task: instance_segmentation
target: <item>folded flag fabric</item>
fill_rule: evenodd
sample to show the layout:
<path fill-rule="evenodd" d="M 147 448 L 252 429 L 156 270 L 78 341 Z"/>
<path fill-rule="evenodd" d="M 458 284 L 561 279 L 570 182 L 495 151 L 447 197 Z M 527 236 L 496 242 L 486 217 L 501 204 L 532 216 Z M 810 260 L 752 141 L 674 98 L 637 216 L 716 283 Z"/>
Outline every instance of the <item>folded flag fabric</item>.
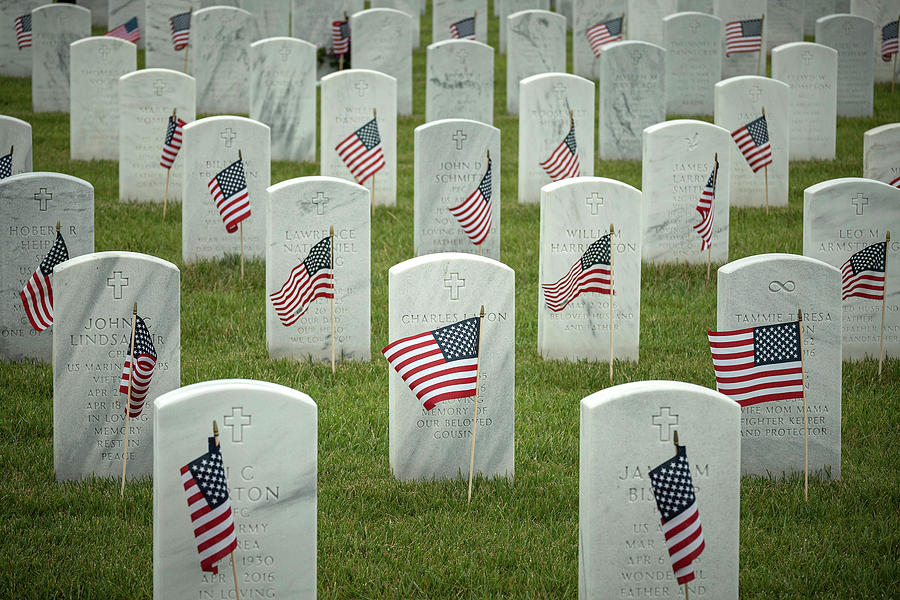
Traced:
<path fill-rule="evenodd" d="M 701 221 L 693 227 L 701 238 L 701 251 L 711 248 L 711 240 L 714 211 L 715 187 L 718 164 L 716 164 L 702 192 L 696 209 L 700 215 Z"/>
<path fill-rule="evenodd" d="M 242 158 L 240 158 L 220 172 L 209 182 L 208 187 L 228 233 L 235 233 L 238 229 L 238 224 L 251 215 L 249 193 L 245 177 Z"/>
<path fill-rule="evenodd" d="M 592 51 L 596 57 L 600 56 L 604 45 L 623 39 L 622 32 L 623 18 L 621 16 L 601 22 L 587 29 L 585 34 Z"/>
<path fill-rule="evenodd" d="M 340 143 L 335 148 L 342 160 L 351 172 L 358 183 L 361 185 L 383 168 L 386 164 L 381 144 L 381 140 L 376 119 L 374 118 L 352 133 Z"/>
<path fill-rule="evenodd" d="M 880 242 L 868 246 L 852 255 L 842 266 L 842 300 L 855 297 L 877 300 L 884 300 L 885 286 L 885 275 L 887 242 Z"/>
<path fill-rule="evenodd" d="M 167 169 L 171 169 L 182 144 L 182 134 L 183 128 L 186 122 L 172 114 L 169 118 L 161 159 L 161 166 Z"/>
<path fill-rule="evenodd" d="M 26 315 L 35 331 L 43 331 L 53 324 L 53 297 L 50 277 L 55 267 L 69 258 L 67 248 L 62 235 L 58 231 L 56 239 L 49 253 L 45 256 L 20 293 L 20 297 L 24 307 Z"/>
<path fill-rule="evenodd" d="M 764 115 L 732 132 L 732 136 L 754 173 L 773 162 L 766 118 Z"/>
<path fill-rule="evenodd" d="M 138 25 L 138 21 L 137 17 L 133 17 L 125 23 L 109 31 L 104 35 L 108 37 L 116 37 L 136 44 L 141 38 L 141 34 Z"/>
<path fill-rule="evenodd" d="M 129 399 L 127 408 L 129 416 L 133 418 L 138 417 L 141 413 L 147 396 L 157 360 L 157 353 L 147 326 L 140 316 L 135 316 L 134 347 L 133 353 L 130 343 L 127 353 L 119 388 L 120 393 L 129 394 L 129 381 L 131 382 Z"/>
<path fill-rule="evenodd" d="M 458 221 L 465 232 L 475 245 L 479 245 L 483 243 L 489 233 L 492 223 L 492 163 L 489 157 L 486 172 L 476 189 L 459 205 L 449 208 L 450 211 Z"/>
<path fill-rule="evenodd" d="M 311 303 L 320 298 L 334 298 L 333 269 L 331 250 L 331 240 L 330 235 L 315 244 L 303 261 L 292 270 L 287 280 L 277 292 L 270 294 L 270 299 L 283 326 L 290 326 L 306 313 Z"/>
<path fill-rule="evenodd" d="M 583 293 L 597 293 L 609 295 L 611 291 L 611 283 L 612 273 L 610 251 L 610 235 L 606 234 L 591 244 L 583 255 L 577 260 L 566 274 L 554 283 L 541 285 L 544 294 L 545 304 L 548 309 L 555 312 L 561 311 L 572 301 Z"/>

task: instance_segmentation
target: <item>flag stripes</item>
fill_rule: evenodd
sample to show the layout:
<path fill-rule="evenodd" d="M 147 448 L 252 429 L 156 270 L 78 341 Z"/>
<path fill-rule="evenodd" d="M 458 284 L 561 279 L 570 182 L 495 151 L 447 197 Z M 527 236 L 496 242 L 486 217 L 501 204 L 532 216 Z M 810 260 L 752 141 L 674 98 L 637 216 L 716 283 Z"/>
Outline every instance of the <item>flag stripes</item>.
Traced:
<path fill-rule="evenodd" d="M 133 17 L 125 23 L 107 32 L 104 36 L 119 38 L 136 44 L 141 38 L 141 34 L 138 25 L 138 21 L 137 17 Z"/>
<path fill-rule="evenodd" d="M 882 27 L 881 59 L 885 62 L 890 62 L 893 56 L 898 53 L 898 25 L 900 25 L 900 21 L 896 20 Z"/>
<path fill-rule="evenodd" d="M 160 164 L 167 169 L 171 169 L 182 144 L 182 136 L 183 128 L 186 122 L 180 118 L 174 116 L 170 116 L 168 122 Z"/>
<path fill-rule="evenodd" d="M 754 173 L 773 162 L 766 119 L 764 115 L 732 132 L 732 136 Z"/>
<path fill-rule="evenodd" d="M 183 49 L 189 45 L 190 29 L 191 12 L 186 12 L 175 15 L 169 19 L 169 23 L 174 50 L 179 51 Z"/>
<path fill-rule="evenodd" d="M 841 266 L 842 278 L 842 300 L 855 297 L 877 300 L 883 300 L 885 292 L 885 274 L 887 245 L 886 241 L 870 245 L 853 255 Z"/>
<path fill-rule="evenodd" d="M 334 148 L 357 181 L 361 185 L 383 168 L 386 164 L 381 145 L 381 140 L 376 119 L 374 118 L 352 133 Z"/>
<path fill-rule="evenodd" d="M 53 297 L 50 276 L 57 265 L 69 258 L 67 248 L 61 234 L 57 231 L 57 237 L 50 251 L 44 258 L 26 283 L 20 294 L 27 318 L 36 331 L 45 331 L 53 322 Z"/>
<path fill-rule="evenodd" d="M 135 315 L 134 344 L 134 352 L 130 343 L 127 353 L 119 388 L 120 393 L 129 394 L 129 379 L 131 382 L 130 395 L 127 408 L 130 417 L 135 418 L 141 414 L 155 368 L 157 356 L 148 328 L 141 317 Z M 132 366 L 132 357 L 134 362 Z"/>
<path fill-rule="evenodd" d="M 492 161 L 488 157 L 488 164 L 486 172 L 478 186 L 462 203 L 448 209 L 458 221 L 465 232 L 475 245 L 483 243 L 489 233 L 492 223 Z"/>
<path fill-rule="evenodd" d="M 580 176 L 580 160 L 577 148 L 574 120 L 571 120 L 570 129 L 565 137 L 562 141 L 548 158 L 539 164 L 553 181 Z"/>
<path fill-rule="evenodd" d="M 306 258 L 292 270 L 287 280 L 278 291 L 270 294 L 271 301 L 279 318 L 284 326 L 290 326 L 305 314 L 312 302 L 321 298 L 330 299 L 334 297 L 333 269 L 331 251 L 331 239 L 329 235 L 313 246 Z"/>
<path fill-rule="evenodd" d="M 583 293 L 597 293 L 609 295 L 611 291 L 611 282 L 612 272 L 610 254 L 610 237 L 608 233 L 591 244 L 586 252 L 579 258 L 565 275 L 554 283 L 541 285 L 544 295 L 545 304 L 548 309 L 554 312 L 562 311 L 569 303 Z"/>
<path fill-rule="evenodd" d="M 350 35 L 349 22 L 346 20 L 337 20 L 332 22 L 332 35 L 333 51 L 335 55 L 345 55 L 349 53 L 350 49 Z"/>
<path fill-rule="evenodd" d="M 234 233 L 238 228 L 239 223 L 250 216 L 251 212 L 249 197 L 243 166 L 243 162 L 241 158 L 227 167 L 219 173 L 209 182 L 208 187 L 228 233 Z"/>
<path fill-rule="evenodd" d="M 732 54 L 741 53 L 756 52 L 761 51 L 762 43 L 762 35 L 763 19 L 750 19 L 741 21 L 733 21 L 726 24 L 726 58 Z"/>
<path fill-rule="evenodd" d="M 15 26 L 17 45 L 19 51 L 32 46 L 32 18 L 30 14 L 26 14 L 16 18 L 15 21 Z"/>
<path fill-rule="evenodd" d="M 718 165 L 716 164 L 702 192 L 696 209 L 700 215 L 701 221 L 693 227 L 701 238 L 701 251 L 708 250 L 711 246 L 711 241 L 714 213 L 715 183 Z"/>
<path fill-rule="evenodd" d="M 453 39 L 468 39 L 472 40 L 476 39 L 475 26 L 475 17 L 469 17 L 453 23 L 450 26 L 450 32 Z"/>
<path fill-rule="evenodd" d="M 618 17 L 604 22 L 599 23 L 587 29 L 585 34 L 592 51 L 596 57 L 600 56 L 604 45 L 623 39 L 622 33 L 623 17 Z"/>

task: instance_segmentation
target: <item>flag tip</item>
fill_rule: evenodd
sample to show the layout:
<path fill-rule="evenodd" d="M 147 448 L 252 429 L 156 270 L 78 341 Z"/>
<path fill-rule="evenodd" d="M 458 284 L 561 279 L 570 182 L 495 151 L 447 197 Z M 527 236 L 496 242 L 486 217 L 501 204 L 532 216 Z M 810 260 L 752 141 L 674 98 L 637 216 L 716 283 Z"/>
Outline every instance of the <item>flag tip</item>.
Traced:
<path fill-rule="evenodd" d="M 679 437 L 678 432 L 676 429 L 673 433 L 674 446 L 675 444 L 676 448 L 679 444 Z"/>
<path fill-rule="evenodd" d="M 61 224 L 59 220 L 58 220 L 56 225 L 56 229 L 57 233 L 59 233 L 61 228 Z"/>
<path fill-rule="evenodd" d="M 137 305 L 136 300 L 133 304 L 133 314 L 135 314 L 136 316 L 137 310 Z"/>
<path fill-rule="evenodd" d="M 333 237 L 334 235 L 334 225 L 330 226 L 330 236 Z"/>
<path fill-rule="evenodd" d="M 219 431 L 218 426 L 216 420 L 213 420 L 213 431 L 214 437 L 218 438 L 219 436 Z"/>
<path fill-rule="evenodd" d="M 481 305 L 480 312 L 480 318 L 483 318 L 485 314 L 485 310 L 484 305 Z"/>
<path fill-rule="evenodd" d="M 890 242 L 891 236 L 891 232 L 888 230 L 886 233 L 886 241 L 889 242 Z"/>
<path fill-rule="evenodd" d="M 802 321 L 802 309 L 798 308 L 798 313 L 797 311 L 798 317 L 798 321 Z"/>

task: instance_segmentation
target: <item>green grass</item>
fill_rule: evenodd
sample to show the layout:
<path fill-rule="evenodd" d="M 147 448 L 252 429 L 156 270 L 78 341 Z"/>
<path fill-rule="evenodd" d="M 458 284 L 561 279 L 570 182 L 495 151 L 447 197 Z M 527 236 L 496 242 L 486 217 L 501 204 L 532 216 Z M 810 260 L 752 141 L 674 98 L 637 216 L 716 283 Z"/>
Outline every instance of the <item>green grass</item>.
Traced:
<path fill-rule="evenodd" d="M 176 204 L 163 224 L 158 206 L 118 204 L 116 163 L 69 161 L 67 114 L 31 114 L 29 80 L 0 78 L 0 113 L 28 120 L 34 127 L 34 170 L 67 172 L 90 181 L 96 189 L 96 249 L 140 251 L 170 260 L 182 269 L 182 384 L 231 376 L 273 381 L 307 392 L 319 405 L 318 590 L 321 598 L 500 597 L 573 598 L 577 595 L 578 467 L 579 399 L 608 385 L 604 369 L 595 364 L 542 361 L 536 351 L 538 207 L 516 204 L 517 119 L 505 115 L 505 56 L 495 55 L 495 125 L 502 130 L 502 257 L 516 272 L 516 481 L 478 481 L 475 502 L 465 506 L 465 481 L 401 484 L 392 478 L 388 464 L 387 365 L 377 352 L 387 341 L 387 268 L 412 256 L 412 129 L 424 121 L 424 49 L 414 52 L 414 116 L 399 119 L 399 191 L 397 208 L 379 208 L 374 217 L 372 251 L 372 362 L 340 365 L 335 378 L 327 366 L 268 360 L 264 334 L 264 265 L 250 261 L 245 281 L 239 281 L 236 259 L 185 266 L 180 257 L 180 212 Z M 742 479 L 740 581 L 743 598 L 897 598 L 900 587 L 900 416 L 900 360 L 889 360 L 880 384 L 872 361 L 843 365 L 843 480 L 834 482 L 811 481 L 810 503 L 803 503 L 800 482 Z M 52 455 L 52 379 L 49 365 L 0 363 L 0 598 L 149 598 L 152 593 L 152 488 L 149 480 L 131 484 L 125 502 L 118 501 L 118 482 L 105 480 L 58 484 L 54 479 Z M 674 379 L 715 386 L 703 329 L 715 325 L 715 283 L 704 284 L 704 267 L 647 266 L 643 268 L 641 362 L 616 364 L 616 383 L 646 379 Z M 791 164 L 790 205 L 767 216 L 759 209 L 732 209 L 730 259 L 766 252 L 801 252 L 803 188 L 826 179 L 861 175 L 862 133 L 871 127 L 900 120 L 900 97 L 877 85 L 874 119 L 838 119 L 837 160 L 830 162 L 798 162 Z M 639 162 L 597 162 L 595 172 L 640 187 Z M 318 173 L 318 164 L 272 164 L 272 182 Z M 422 40 L 430 39 L 430 15 L 422 20 Z M 491 18 L 491 42 L 497 44 L 497 21 Z"/>

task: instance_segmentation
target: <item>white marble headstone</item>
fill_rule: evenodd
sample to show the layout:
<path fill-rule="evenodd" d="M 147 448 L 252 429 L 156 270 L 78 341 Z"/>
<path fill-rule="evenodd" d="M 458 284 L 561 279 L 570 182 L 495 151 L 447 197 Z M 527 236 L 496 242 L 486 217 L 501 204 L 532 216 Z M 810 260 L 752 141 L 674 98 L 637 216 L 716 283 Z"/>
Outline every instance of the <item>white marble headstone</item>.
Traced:
<path fill-rule="evenodd" d="M 499 24 L 499 48 L 501 53 L 506 54 L 507 48 L 507 21 L 509 16 L 518 12 L 526 10 L 550 10 L 550 0 L 503 0 L 500 5 Z"/>
<path fill-rule="evenodd" d="M 713 87 L 720 79 L 723 51 L 721 45 L 721 21 L 715 16 L 697 12 L 684 12 L 667 16 L 663 21 L 663 46 L 666 51 L 666 109 L 669 114 L 690 115 L 711 115 L 714 107 Z"/>
<path fill-rule="evenodd" d="M 638 160 L 641 156 L 641 137 L 643 129 L 666 119 L 666 50 L 653 44 L 637 41 L 624 41 L 606 45 L 600 57 L 600 82 L 598 88 L 599 98 L 598 155 L 601 160 L 622 159 Z"/>
<path fill-rule="evenodd" d="M 475 17 L 475 29 L 476 41 L 488 44 L 488 21 L 487 0 L 432 0 L 432 43 L 452 38 L 450 26 L 466 18 Z"/>
<path fill-rule="evenodd" d="M 284 598 L 312 600 L 316 597 L 317 565 L 317 406 L 308 395 L 277 384 L 259 381 L 234 379 L 200 382 L 174 391 L 159 399 L 153 425 L 156 441 L 153 464 L 153 598 L 226 597 L 235 595 L 231 559 L 227 556 L 217 564 L 219 574 L 203 573 L 181 476 L 181 468 L 210 451 L 208 439 L 213 436 L 213 420 L 218 424 L 220 450 L 226 477 L 237 542 L 233 555 L 242 598 Z"/>
<path fill-rule="evenodd" d="M 288 37 L 278 37 L 260 40 L 250 45 L 250 117 L 270 126 L 272 137 L 271 155 L 273 160 L 299 161 L 314 162 L 316 158 L 316 48 L 310 43 Z"/>
<path fill-rule="evenodd" d="M 266 334 L 268 351 L 271 358 L 289 358 L 300 360 L 331 361 L 331 300 L 316 299 L 299 320 L 287 327 L 280 321 L 269 297 L 281 289 L 293 269 L 305 259 L 314 245 L 329 235 L 330 227 L 334 227 L 333 283 L 334 287 L 335 354 L 337 360 L 369 361 L 370 355 L 371 306 L 370 255 L 371 238 L 370 193 L 366 188 L 342 179 L 316 176 L 291 179 L 272 186 L 268 190 L 268 216 L 266 254 Z"/>
<path fill-rule="evenodd" d="M 714 0 L 677 0 L 677 10 L 680 12 L 692 11 L 705 13 L 710 15 L 714 14 Z"/>
<path fill-rule="evenodd" d="M 346 11 L 349 16 L 364 9 L 364 0 L 292 0 L 292 36 L 311 43 L 319 47 L 325 47 L 329 53 L 333 51 L 332 28 L 332 21 L 337 20 L 343 20 L 343 15 Z"/>
<path fill-rule="evenodd" d="M 874 77 L 876 82 L 888 82 L 892 80 L 892 70 L 894 66 L 894 62 L 886 62 L 881 59 L 882 28 L 890 22 L 896 22 L 900 16 L 900 0 L 850 0 L 850 13 L 870 19 L 874 22 L 873 48 L 875 65 L 874 70 Z"/>
<path fill-rule="evenodd" d="M 146 28 L 142 28 L 142 36 L 145 35 L 146 48 L 145 59 L 147 68 L 164 68 L 192 73 L 193 55 L 193 49 L 187 49 L 175 50 L 171 32 L 170 17 L 200 8 L 200 3 L 196 0 L 153 0 L 147 2 L 146 11 Z M 187 70 L 185 71 L 185 55 L 187 51 Z"/>
<path fill-rule="evenodd" d="M 900 188 L 900 123 L 892 123 L 868 130 L 864 133 L 863 142 L 863 177 L 887 183 L 892 186 Z"/>
<path fill-rule="evenodd" d="M 352 15 L 350 19 L 352 52 L 352 64 L 354 68 L 378 71 L 394 77 L 397 81 L 397 109 L 399 115 L 412 115 L 412 50 L 410 24 L 411 17 L 407 14 L 393 9 L 370 9 Z"/>
<path fill-rule="evenodd" d="M 118 80 L 122 76 L 137 69 L 137 47 L 133 43 L 114 37 L 90 37 L 72 43 L 70 49 L 70 156 L 72 160 L 117 160 L 119 147 L 111 141 L 119 138 L 119 120 Z"/>
<path fill-rule="evenodd" d="M 576 145 L 579 158 L 580 176 L 591 177 L 594 173 L 594 139 L 593 130 L 595 103 L 594 98 L 594 83 L 584 78 L 564 73 L 549 73 L 532 76 L 522 81 L 520 85 L 521 100 L 520 105 L 518 148 L 518 202 L 523 203 L 540 203 L 540 191 L 543 186 L 554 181 L 540 165 L 549 159 L 564 140 L 570 129 L 570 115 L 574 122 Z"/>
<path fill-rule="evenodd" d="M 41 332 L 36 331 L 29 321 L 19 294 L 55 242 L 57 221 L 70 258 L 94 251 L 94 189 L 90 183 L 72 176 L 58 173 L 37 172 L 15 175 L 0 181 L 0 210 L 5 224 L 0 238 L 3 260 L 0 264 L 0 285 L 3 301 L 0 305 L 0 357 L 7 360 L 34 359 L 50 363 L 53 326 Z M 55 286 L 55 276 L 51 276 L 51 286 Z"/>
<path fill-rule="evenodd" d="M 193 73 L 197 79 L 197 110 L 202 113 L 247 113 L 249 106 L 249 44 L 259 38 L 256 20 L 245 10 L 232 7 L 215 6 L 195 11 L 191 17 L 190 48 L 193 59 Z"/>
<path fill-rule="evenodd" d="M 53 365 L 54 419 L 54 469 L 58 481 L 91 477 L 120 477 L 124 453 L 128 452 L 127 479 L 151 476 L 154 456 L 152 422 L 156 397 L 180 386 L 180 272 L 174 264 L 153 256 L 129 252 L 100 252 L 79 256 L 57 266 L 53 276 L 54 306 Z M 132 312 L 135 301 L 139 316 L 145 321 L 157 354 L 157 361 L 142 412 L 137 418 L 126 419 L 127 396 L 119 392 L 119 385 L 131 338 Z M 129 428 L 128 448 L 124 446 L 126 422 Z"/>
<path fill-rule="evenodd" d="M 841 468 L 841 271 L 816 259 L 790 254 L 761 254 L 740 259 L 718 268 L 717 311 L 717 332 L 796 321 L 798 308 L 803 312 L 803 348 L 810 476 L 824 477 L 822 471 L 829 472 L 831 478 L 840 479 Z M 802 399 L 765 402 L 741 408 L 741 473 L 780 478 L 804 472 L 803 420 Z"/>
<path fill-rule="evenodd" d="M 691 597 L 737 600 L 739 596 L 740 472 L 740 413 L 736 404 L 718 392 L 694 384 L 675 381 L 639 381 L 604 389 L 581 400 L 579 475 L 579 597 L 585 600 L 607 598 L 682 598 L 685 593 L 675 580 L 648 471 L 675 456 L 674 433 L 679 434 L 679 444 L 685 447 L 706 549 L 694 561 L 695 579 L 687 584 Z"/>
<path fill-rule="evenodd" d="M 768 167 L 768 206 L 788 206 L 788 186 L 790 102 L 789 86 L 782 82 L 767 78 L 752 76 L 740 76 L 721 81 L 715 85 L 715 123 L 731 133 L 759 118 L 764 107 L 773 162 Z M 766 206 L 766 174 L 764 169 L 753 172 L 736 143 L 732 143 L 731 178 L 730 202 L 732 206 Z"/>
<path fill-rule="evenodd" d="M 33 64 L 31 75 L 32 108 L 34 112 L 67 112 L 69 108 L 69 51 L 71 43 L 91 35 L 91 22 L 90 11 L 82 7 L 66 4 L 47 4 L 32 10 L 32 56 Z"/>
<path fill-rule="evenodd" d="M 481 305 L 485 306 L 485 316 L 482 324 L 478 407 L 474 472 L 484 477 L 514 478 L 515 361 L 515 273 L 508 266 L 488 258 L 456 253 L 442 253 L 417 257 L 391 267 L 388 277 L 389 342 L 443 327 L 478 315 Z M 445 400 L 427 411 L 399 375 L 384 361 L 384 368 L 389 370 L 389 445 L 390 465 L 394 476 L 403 481 L 468 478 L 474 398 Z"/>
<path fill-rule="evenodd" d="M 11 176 L 32 171 L 33 167 L 32 138 L 32 127 L 30 123 L 7 115 L 0 115 L 0 151 L 4 156 L 12 149 L 11 170 Z"/>
<path fill-rule="evenodd" d="M 803 30 L 804 36 L 815 36 L 816 21 L 820 18 L 832 15 L 838 12 L 836 9 L 836 0 L 805 0 L 804 11 L 804 23 Z"/>
<path fill-rule="evenodd" d="M 494 92 L 494 48 L 471 40 L 446 40 L 427 46 L 425 117 L 426 122 L 449 118 L 462 118 L 480 121 L 489 125 L 493 124 Z"/>
<path fill-rule="evenodd" d="M 771 54 L 774 48 L 780 45 L 795 42 L 802 42 L 804 37 L 804 14 L 806 0 L 767 0 L 767 12 L 765 26 L 768 30 L 766 35 L 767 43 L 767 53 Z"/>
<path fill-rule="evenodd" d="M 137 18 L 138 26 L 140 30 L 141 38 L 137 43 L 138 47 L 143 49 L 146 32 L 146 5 L 149 3 L 145 0 L 108 0 L 107 6 L 108 10 L 107 23 L 108 21 L 108 29 L 111 30 L 126 23 L 133 18 Z"/>
<path fill-rule="evenodd" d="M 717 264 L 725 264 L 728 260 L 730 203 L 729 199 L 731 150 L 732 140 L 729 132 L 718 126 L 695 120 L 673 120 L 648 127 L 643 131 L 642 206 L 642 221 L 643 227 L 642 250 L 643 260 L 651 264 L 672 263 L 705 264 L 709 260 Z M 717 157 L 719 166 L 715 179 L 716 189 L 713 205 L 713 225 L 710 250 L 701 252 L 701 238 L 694 228 L 702 219 L 696 208 L 702 193 L 714 170 Z"/>
<path fill-rule="evenodd" d="M 767 0 L 714 0 L 714 14 L 722 20 L 722 31 L 721 36 L 723 51 L 723 58 L 722 79 L 742 75 L 766 75 L 765 57 L 760 58 L 760 52 L 733 53 L 729 56 L 724 50 L 725 46 L 725 33 L 728 23 L 736 21 L 764 18 L 762 33 L 762 49 L 767 47 L 767 37 L 770 23 L 768 18 L 764 17 L 767 7 Z"/>
<path fill-rule="evenodd" d="M 871 117 L 873 113 L 874 58 L 870 41 L 874 24 L 871 20 L 853 15 L 837 14 L 824 17 L 817 21 L 815 39 L 817 43 L 833 48 L 838 51 L 837 84 L 837 115 L 845 117 Z"/>
<path fill-rule="evenodd" d="M 266 125 L 245 117 L 217 116 L 201 119 L 187 124 L 183 130 L 184 183 L 182 193 L 182 257 L 185 262 L 221 258 L 227 254 L 236 255 L 240 253 L 242 235 L 245 258 L 264 258 L 266 238 L 267 190 L 270 184 L 270 128 Z M 240 223 L 242 232 L 228 233 L 208 187 L 210 181 L 221 171 L 239 159 L 239 151 L 243 158 L 244 172 L 248 189 L 251 215 Z"/>
<path fill-rule="evenodd" d="M 397 83 L 395 78 L 376 71 L 352 69 L 328 75 L 321 79 L 321 119 L 320 150 L 321 174 L 355 181 L 353 175 L 335 149 L 346 138 L 373 118 L 373 111 L 377 111 L 377 122 L 386 166 L 364 184 L 371 190 L 374 184 L 375 205 L 395 206 L 397 193 Z"/>
<path fill-rule="evenodd" d="M 4 23 L 0 30 L 0 75 L 4 76 L 25 77 L 30 77 L 32 73 L 32 61 L 33 45 L 19 48 L 15 26 L 15 22 L 18 17 L 30 15 L 32 10 L 47 3 L 46 0 L 17 0 L 13 1 L 0 2 L 0 23 Z"/>
<path fill-rule="evenodd" d="M 663 19 L 678 11 L 676 0 L 627 0 L 625 13 L 626 39 L 643 41 L 663 46 Z"/>
<path fill-rule="evenodd" d="M 885 241 L 887 231 L 891 231 L 892 239 L 888 247 L 886 285 L 884 357 L 900 357 L 900 190 L 878 181 L 860 178 L 843 178 L 822 182 L 804 190 L 803 231 L 803 254 L 822 261 L 840 269 L 850 256 L 872 244 Z M 878 359 L 881 336 L 882 303 L 876 300 L 852 297 L 842 301 L 843 315 L 842 325 L 843 358 L 847 360 Z"/>
<path fill-rule="evenodd" d="M 833 160 L 835 156 L 836 138 L 837 70 L 837 51 L 826 46 L 804 42 L 795 42 L 779 46 L 772 50 L 772 78 L 788 84 L 790 89 L 789 159 L 794 160 Z"/>
<path fill-rule="evenodd" d="M 405 13 L 411 17 L 411 24 L 412 44 L 413 48 L 419 48 L 421 45 L 420 23 L 421 19 L 417 0 L 372 0 L 370 3 L 370 8 L 390 8 L 398 10 Z"/>
<path fill-rule="evenodd" d="M 109 0 L 79 0 L 79 4 L 90 10 L 92 19 L 92 26 L 97 27 L 108 27 L 108 10 Z"/>
<path fill-rule="evenodd" d="M 257 33 L 260 39 L 271 37 L 285 37 L 290 35 L 290 22 L 291 0 L 240 0 L 239 7 L 251 13 L 257 21 Z"/>
<path fill-rule="evenodd" d="M 196 80 L 192 77 L 179 72 L 166 69 L 143 69 L 120 77 L 118 85 L 119 109 L 119 126 L 118 153 L 119 201 L 155 202 L 160 203 L 164 200 L 167 171 L 160 163 L 169 119 L 175 109 L 177 117 L 189 123 L 195 119 L 196 93 Z M 169 175 L 169 201 L 180 202 L 184 172 L 183 147 L 174 162 Z"/>
<path fill-rule="evenodd" d="M 566 33 L 565 18 L 557 14 L 539 10 L 528 10 L 512 14 L 508 18 L 508 51 L 506 77 L 507 112 L 514 115 L 519 113 L 520 82 L 533 75 L 545 73 L 564 73 L 566 69 Z"/>
<path fill-rule="evenodd" d="M 591 48 L 586 36 L 587 30 L 596 25 L 609 19 L 622 16 L 626 9 L 626 0 L 574 0 L 572 39 L 573 73 L 577 75 L 596 80 L 599 76 L 599 63 Z"/>
<path fill-rule="evenodd" d="M 500 209 L 501 155 L 500 130 L 484 123 L 462 119 L 447 119 L 421 125 L 415 129 L 414 188 L 414 251 L 416 256 L 440 252 L 456 252 L 478 254 L 500 261 L 500 239 L 501 213 Z M 479 186 L 486 173 L 488 152 L 492 163 L 491 184 L 491 229 L 479 248 L 473 243 L 449 209 L 462 204 Z"/>
<path fill-rule="evenodd" d="M 608 234 L 610 225 L 615 227 L 611 249 L 613 265 L 613 359 L 635 361 L 639 359 L 641 266 L 641 192 L 630 185 L 607 178 L 580 177 L 546 185 L 541 189 L 540 250 L 538 282 L 538 353 L 546 359 L 609 361 L 610 296 L 598 293 L 582 293 L 559 312 L 547 308 L 541 285 L 553 284 L 564 276 L 596 240 Z"/>

